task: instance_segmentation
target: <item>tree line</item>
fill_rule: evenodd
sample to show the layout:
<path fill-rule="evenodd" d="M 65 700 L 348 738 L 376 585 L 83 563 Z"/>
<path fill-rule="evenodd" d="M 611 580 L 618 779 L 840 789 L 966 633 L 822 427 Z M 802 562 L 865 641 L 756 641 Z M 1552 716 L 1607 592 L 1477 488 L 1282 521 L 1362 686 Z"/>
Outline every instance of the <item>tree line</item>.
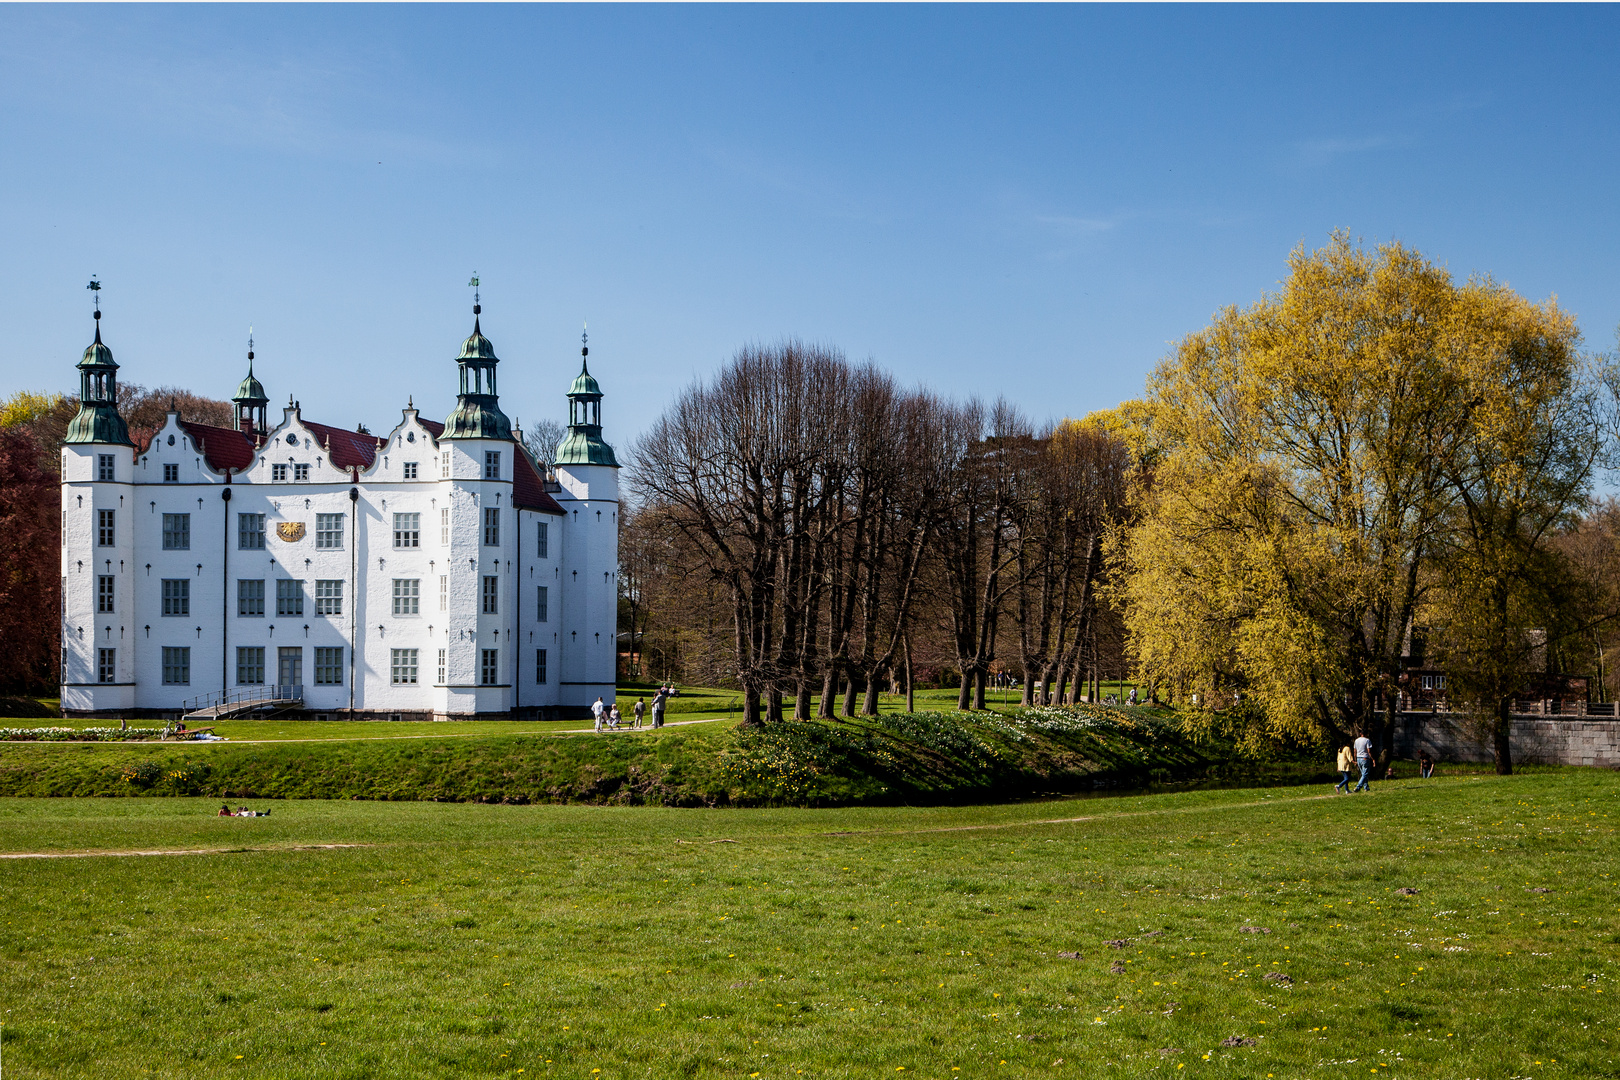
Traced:
<path fill-rule="evenodd" d="M 1123 440 L 1094 423 L 1036 426 L 1008 402 L 950 401 L 925 389 L 903 387 L 874 364 L 851 364 L 834 348 L 788 341 L 743 349 L 712 378 L 689 386 L 632 448 L 627 478 L 638 502 L 625 520 L 621 554 L 628 626 L 636 652 L 657 636 L 651 620 L 682 624 L 667 646 L 701 654 L 695 665 L 740 687 L 746 723 L 780 720 L 789 700 L 795 716 L 807 718 L 818 695 L 820 716 L 876 714 L 881 687 L 894 684 L 911 696 L 920 643 L 932 659 L 943 651 L 960 677 L 959 706 L 982 708 L 1009 612 L 1015 616 L 1026 702 L 1068 700 L 1075 694 L 1094 617 L 1104 533 L 1124 505 L 1129 462 Z M 723 663 L 715 664 L 722 637 L 730 638 Z"/>
<path fill-rule="evenodd" d="M 1448 698 L 1472 715 L 1507 770 L 1511 702 L 1546 671 L 1595 671 L 1604 694 L 1620 599 L 1620 506 L 1592 501 L 1593 484 L 1610 462 L 1617 383 L 1611 358 L 1586 352 L 1575 319 L 1554 302 L 1532 303 L 1487 276 L 1462 280 L 1398 243 L 1369 249 L 1337 234 L 1319 250 L 1295 250 L 1282 287 L 1247 308 L 1229 308 L 1173 348 L 1138 399 L 1081 419 L 1035 425 L 1009 402 L 951 401 L 826 348 L 795 341 L 744 348 L 714 376 L 689 386 L 630 451 L 627 479 L 635 501 L 622 526 L 624 621 L 633 657 L 662 675 L 738 685 L 749 723 L 796 715 L 874 712 L 881 687 L 909 693 L 918 673 L 959 677 L 959 707 L 981 708 L 994 673 L 1015 672 L 1026 704 L 1074 701 L 1100 673 L 1131 674 L 1152 697 L 1178 702 L 1189 723 L 1219 727 L 1248 742 L 1373 736 L 1386 764 L 1415 658 L 1446 670 Z"/>

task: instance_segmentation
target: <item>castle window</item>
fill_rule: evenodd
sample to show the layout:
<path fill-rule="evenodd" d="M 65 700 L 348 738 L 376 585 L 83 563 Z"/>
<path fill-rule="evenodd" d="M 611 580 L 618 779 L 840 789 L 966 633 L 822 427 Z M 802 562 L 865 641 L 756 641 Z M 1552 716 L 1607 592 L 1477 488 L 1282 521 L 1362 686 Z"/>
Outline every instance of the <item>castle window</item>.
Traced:
<path fill-rule="evenodd" d="M 307 482 L 310 478 L 310 466 L 307 464 L 294 464 L 294 480 L 298 482 Z"/>
<path fill-rule="evenodd" d="M 495 547 L 500 546 L 500 510 L 496 508 L 485 508 L 484 513 L 484 545 Z"/>
<path fill-rule="evenodd" d="M 116 679 L 116 648 L 100 648 L 98 652 L 98 681 L 102 683 L 113 683 Z"/>
<path fill-rule="evenodd" d="M 441 462 L 441 474 L 443 478 L 449 478 L 451 475 L 451 451 L 447 450 L 443 452 Z"/>
<path fill-rule="evenodd" d="M 189 685 L 190 647 L 162 647 L 162 684 L 167 685 Z"/>
<path fill-rule="evenodd" d="M 236 685 L 263 685 L 265 677 L 265 649 L 261 646 L 237 648 Z"/>
<path fill-rule="evenodd" d="M 272 464 L 272 482 L 286 482 L 288 479 L 288 466 L 285 464 Z"/>
<path fill-rule="evenodd" d="M 450 509 L 447 507 L 441 509 L 441 546 L 449 547 L 451 542 L 450 528 L 451 524 L 451 518 Z"/>
<path fill-rule="evenodd" d="M 547 649 L 536 649 L 536 684 L 547 684 Z"/>
<path fill-rule="evenodd" d="M 393 615 L 398 616 L 419 614 L 419 579 L 393 579 Z"/>
<path fill-rule="evenodd" d="M 407 462 L 403 464 L 403 477 L 407 480 L 414 480 L 418 478 L 418 463 L 414 462 Z"/>
<path fill-rule="evenodd" d="M 262 550 L 265 545 L 265 515 L 261 513 L 238 513 L 238 528 L 239 550 Z"/>
<path fill-rule="evenodd" d="M 447 669 L 447 650 L 442 648 L 437 651 L 437 680 L 438 684 L 442 685 L 446 683 Z"/>
<path fill-rule="evenodd" d="M 238 579 L 238 617 L 263 617 L 265 613 L 265 583 L 263 579 Z"/>
<path fill-rule="evenodd" d="M 418 649 L 391 649 L 391 683 L 395 685 L 415 685 L 418 681 Z"/>
<path fill-rule="evenodd" d="M 277 579 L 277 616 L 303 616 L 303 602 L 302 581 L 294 579 Z"/>
<path fill-rule="evenodd" d="M 115 456 L 111 454 L 99 454 L 98 459 L 98 481 L 113 481 L 115 477 Z"/>
<path fill-rule="evenodd" d="M 344 519 L 341 513 L 316 514 L 316 527 L 315 544 L 318 549 L 341 549 L 343 545 L 343 537 Z"/>
<path fill-rule="evenodd" d="M 537 523 L 537 556 L 543 559 L 548 558 L 548 522 L 541 521 Z"/>
<path fill-rule="evenodd" d="M 439 608 L 440 612 L 447 611 L 448 605 L 448 575 L 440 575 L 439 580 Z"/>
<path fill-rule="evenodd" d="M 162 589 L 162 616 L 189 616 L 189 579 L 163 579 L 161 583 Z"/>
<path fill-rule="evenodd" d="M 177 463 L 166 463 L 163 467 L 163 483 L 178 483 L 179 479 L 179 467 Z"/>
<path fill-rule="evenodd" d="M 490 686 L 498 684 L 498 676 L 499 670 L 497 649 L 483 649 L 482 654 L 482 660 L 480 678 L 480 685 Z"/>
<path fill-rule="evenodd" d="M 485 451 L 484 478 L 497 480 L 501 478 L 501 454 L 497 451 Z"/>
<path fill-rule="evenodd" d="M 339 579 L 317 579 L 315 583 L 315 615 L 342 615 L 343 581 Z"/>
<path fill-rule="evenodd" d="M 98 510 L 98 546 L 107 547 L 115 546 L 115 521 L 116 511 L 108 509 Z"/>
<path fill-rule="evenodd" d="M 343 685 L 343 659 L 344 649 L 340 647 L 316 647 L 314 651 L 314 681 L 316 685 Z"/>
<path fill-rule="evenodd" d="M 548 621 L 548 587 L 544 586 L 537 586 L 537 597 L 536 620 L 543 623 Z"/>
<path fill-rule="evenodd" d="M 167 514 L 163 515 L 162 528 L 162 548 L 166 550 L 189 550 L 189 513 Z"/>
<path fill-rule="evenodd" d="M 98 576 L 97 595 L 97 613 L 114 613 L 115 578 L 111 576 Z"/>
<path fill-rule="evenodd" d="M 483 576 L 482 603 L 482 612 L 488 614 L 498 614 L 498 578 L 494 576 Z"/>
<path fill-rule="evenodd" d="M 395 513 L 393 519 L 393 545 L 395 549 L 419 547 L 420 536 L 419 513 Z"/>

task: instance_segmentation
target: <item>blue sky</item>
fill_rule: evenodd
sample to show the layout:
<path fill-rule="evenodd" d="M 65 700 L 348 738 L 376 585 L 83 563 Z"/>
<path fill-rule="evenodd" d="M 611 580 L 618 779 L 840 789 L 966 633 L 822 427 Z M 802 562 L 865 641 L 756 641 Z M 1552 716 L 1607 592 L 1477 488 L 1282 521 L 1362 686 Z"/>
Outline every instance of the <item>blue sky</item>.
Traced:
<path fill-rule="evenodd" d="M 454 405 L 454 356 L 470 325 L 470 274 L 484 280 L 484 327 L 502 358 L 502 401 L 509 415 L 561 417 L 586 318 L 610 441 L 626 446 L 684 383 L 710 372 L 744 342 L 791 335 L 828 342 L 951 395 L 1005 393 L 1038 419 L 1079 414 L 1138 394 L 1151 365 L 1222 305 L 1249 303 L 1281 278 L 1289 250 L 1343 227 L 1371 242 L 1399 238 L 1463 275 L 1485 270 L 1537 300 L 1553 294 L 1580 317 L 1590 348 L 1610 350 L 1620 313 L 1620 83 L 1612 67 L 1620 15 L 1615 7 L 845 6 L 8 6 L 0 11 L 0 391 L 74 388 L 72 366 L 90 336 L 88 276 L 102 275 L 106 334 L 128 380 L 227 397 L 243 373 L 247 327 L 255 326 L 259 373 L 275 402 L 297 395 L 311 420 L 388 429 L 408 397 L 439 419 Z"/>

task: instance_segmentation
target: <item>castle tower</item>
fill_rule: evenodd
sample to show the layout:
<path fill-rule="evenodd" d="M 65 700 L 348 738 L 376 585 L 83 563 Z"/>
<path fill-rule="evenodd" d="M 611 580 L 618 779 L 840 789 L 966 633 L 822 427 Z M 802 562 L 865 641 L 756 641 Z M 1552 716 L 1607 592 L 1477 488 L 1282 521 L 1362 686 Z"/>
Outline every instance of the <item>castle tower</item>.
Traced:
<path fill-rule="evenodd" d="M 253 368 L 254 353 L 252 336 L 250 331 L 248 354 L 249 368 L 247 375 L 239 385 L 233 398 L 235 426 L 250 438 L 261 437 L 268 432 L 266 417 L 268 399 L 264 387 L 254 375 Z"/>
<path fill-rule="evenodd" d="M 598 696 L 612 702 L 617 671 L 618 541 L 618 464 L 612 447 L 601 439 L 601 387 L 588 370 L 588 338 L 582 335 L 582 370 L 569 389 L 570 413 L 569 432 L 556 451 L 556 477 L 561 490 L 558 500 L 566 511 L 564 540 L 571 567 L 562 581 L 566 632 L 562 637 L 561 700 L 563 707 L 589 705 Z"/>
<path fill-rule="evenodd" d="M 77 365 L 81 382 L 79 410 L 67 429 L 62 456 L 62 637 L 61 696 L 64 709 L 104 711 L 133 706 L 136 639 L 134 632 L 134 500 L 130 495 L 136 464 L 133 444 L 117 406 L 117 363 L 101 338 L 98 296 L 95 337 Z M 99 293 L 99 283 L 92 281 L 90 288 Z"/>
<path fill-rule="evenodd" d="M 449 619 L 442 638 L 432 644 L 446 649 L 445 712 L 451 715 L 507 713 L 518 705 L 517 642 L 513 629 L 519 609 L 517 553 L 518 523 L 512 484 L 517 453 L 509 421 L 498 404 L 496 372 L 499 361 L 492 344 L 480 331 L 481 306 L 475 291 L 475 325 L 457 357 L 460 384 L 457 403 L 439 440 L 440 476 L 449 482 L 439 509 L 449 511 L 451 545 L 446 560 Z"/>

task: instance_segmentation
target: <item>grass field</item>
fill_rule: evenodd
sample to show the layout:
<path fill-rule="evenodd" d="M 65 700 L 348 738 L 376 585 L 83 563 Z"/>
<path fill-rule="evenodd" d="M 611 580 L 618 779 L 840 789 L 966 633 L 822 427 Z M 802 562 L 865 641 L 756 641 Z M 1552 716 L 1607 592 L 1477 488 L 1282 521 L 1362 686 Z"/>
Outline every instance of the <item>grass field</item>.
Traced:
<path fill-rule="evenodd" d="M 261 722 L 260 737 L 221 742 L 0 742 L 0 796 L 196 796 L 495 802 L 520 804 L 578 802 L 680 806 L 854 805 L 876 803 L 967 802 L 1143 785 L 1151 780 L 1206 779 L 1212 774 L 1260 776 L 1300 765 L 1227 762 L 1227 747 L 1198 744 L 1154 711 L 1083 706 L 1068 710 L 1017 710 L 983 713 L 885 714 L 851 721 L 788 722 L 745 731 L 725 719 L 677 718 L 665 729 L 596 735 L 575 726 L 469 722 L 449 724 Z"/>
<path fill-rule="evenodd" d="M 1620 1074 L 1613 1003 L 1620 924 L 1612 772 L 1548 770 L 1505 779 L 1475 774 L 1379 784 L 1371 796 L 1324 797 L 1318 788 L 1045 801 L 992 807 L 692 811 L 632 808 L 278 801 L 270 819 L 214 819 L 214 803 L 189 799 L 0 800 L 0 851 L 78 857 L 6 859 L 0 881 L 0 991 L 6 1077 L 739 1077 L 1233 1076 L 1594 1077 Z"/>

